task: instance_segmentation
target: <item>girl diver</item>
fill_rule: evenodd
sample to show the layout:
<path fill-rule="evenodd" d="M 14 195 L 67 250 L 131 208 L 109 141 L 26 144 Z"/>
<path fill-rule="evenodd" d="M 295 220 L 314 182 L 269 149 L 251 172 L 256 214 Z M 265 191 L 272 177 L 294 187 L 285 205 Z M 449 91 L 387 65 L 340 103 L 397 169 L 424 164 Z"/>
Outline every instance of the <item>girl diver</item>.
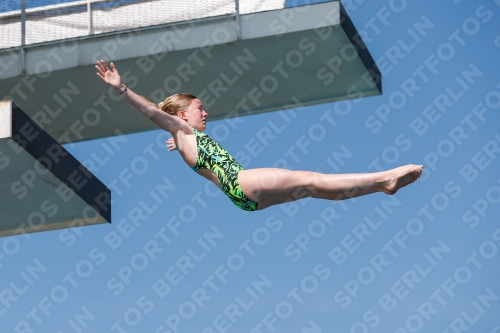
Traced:
<path fill-rule="evenodd" d="M 111 61 L 109 69 L 105 62 L 101 60 L 96 65 L 98 76 L 122 95 L 133 107 L 142 113 L 162 129 L 171 133 L 173 137 L 166 142 L 170 151 L 177 149 L 185 162 L 196 172 L 214 183 L 241 209 L 249 211 L 261 210 L 274 205 L 309 197 L 332 200 L 341 200 L 377 192 L 393 194 L 401 188 L 415 181 L 422 173 L 423 165 L 407 165 L 381 172 L 357 174 L 324 174 L 307 171 L 296 171 L 274 168 L 243 169 L 239 163 L 223 148 L 203 132 L 206 128 L 206 120 L 208 115 L 199 99 L 189 94 L 174 94 L 157 105 L 136 94 L 122 83 L 119 73 Z"/>

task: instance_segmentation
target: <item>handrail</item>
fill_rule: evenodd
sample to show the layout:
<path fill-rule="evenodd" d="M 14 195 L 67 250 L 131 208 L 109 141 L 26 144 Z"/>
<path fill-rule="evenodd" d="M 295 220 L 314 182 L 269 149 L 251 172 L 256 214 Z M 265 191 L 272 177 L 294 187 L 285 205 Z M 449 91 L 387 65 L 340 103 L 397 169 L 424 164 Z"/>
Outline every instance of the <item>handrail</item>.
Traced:
<path fill-rule="evenodd" d="M 67 9 L 85 6 L 88 14 L 87 25 L 87 37 L 94 35 L 93 11 L 92 6 L 96 4 L 100 4 L 113 2 L 117 0 L 81 0 L 57 4 L 36 7 L 30 8 L 26 8 L 26 0 L 21 0 L 21 9 L 2 13 L 0 13 L 0 20 L 3 19 L 20 17 L 21 29 L 21 43 L 17 46 L 5 48 L 6 49 L 19 48 L 23 49 L 28 46 L 26 43 L 26 20 L 29 15 L 37 13 L 48 12 L 56 10 Z M 235 17 L 238 30 L 238 38 L 241 39 L 241 25 L 239 4 L 239 0 L 233 0 L 235 5 L 235 11 L 233 14 L 229 14 L 228 16 Z M 36 44 L 44 44 L 51 41 L 49 41 Z M 132 29 L 124 29 L 127 30 L 135 30 L 134 28 Z M 80 38 L 85 37 L 85 35 L 78 37 Z M 74 39 L 73 37 L 68 39 Z"/>
<path fill-rule="evenodd" d="M 25 9 L 26 14 L 31 14 L 40 12 L 44 12 L 53 10 L 70 8 L 77 7 L 86 6 L 90 3 L 91 4 L 103 3 L 117 1 L 115 0 L 80 0 L 76 1 L 58 4 L 42 6 L 29 8 Z M 16 10 L 7 12 L 0 13 L 0 19 L 20 16 L 22 14 L 22 10 Z M 25 0 L 20 1 L 25 3 Z"/>

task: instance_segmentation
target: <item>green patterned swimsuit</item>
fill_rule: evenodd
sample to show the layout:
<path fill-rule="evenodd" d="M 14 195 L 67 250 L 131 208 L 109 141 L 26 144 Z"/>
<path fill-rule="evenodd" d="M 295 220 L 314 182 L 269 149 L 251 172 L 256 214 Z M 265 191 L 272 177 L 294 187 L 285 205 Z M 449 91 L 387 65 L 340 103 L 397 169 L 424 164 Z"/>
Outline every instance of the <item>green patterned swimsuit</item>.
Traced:
<path fill-rule="evenodd" d="M 245 196 L 238 182 L 238 174 L 243 168 L 226 150 L 206 134 L 198 131 L 193 128 L 197 143 L 198 157 L 196 165 L 192 169 L 194 170 L 205 169 L 213 171 L 217 177 L 223 191 L 235 205 L 244 210 L 253 211 L 257 210 L 257 202 L 252 201 Z"/>

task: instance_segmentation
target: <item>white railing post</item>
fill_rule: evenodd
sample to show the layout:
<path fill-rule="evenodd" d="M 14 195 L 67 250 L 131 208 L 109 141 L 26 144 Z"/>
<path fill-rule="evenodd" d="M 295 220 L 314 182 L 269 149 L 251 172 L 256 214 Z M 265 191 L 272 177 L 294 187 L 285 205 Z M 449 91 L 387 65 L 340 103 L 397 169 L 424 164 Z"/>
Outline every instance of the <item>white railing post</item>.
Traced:
<path fill-rule="evenodd" d="M 93 20 L 91 0 L 87 0 L 87 4 L 88 20 L 88 35 L 92 35 L 93 33 Z"/>
<path fill-rule="evenodd" d="M 24 47 L 26 43 L 26 0 L 21 0 L 21 56 L 22 70 L 22 74 L 23 76 L 26 72 L 26 62 L 25 51 Z"/>
<path fill-rule="evenodd" d="M 241 21 L 239 7 L 239 0 L 235 0 L 236 12 L 236 17 L 238 33 L 238 39 L 240 40 L 242 39 L 241 32 Z"/>
<path fill-rule="evenodd" d="M 23 46 L 25 45 L 26 27 L 26 0 L 21 0 L 21 46 Z"/>

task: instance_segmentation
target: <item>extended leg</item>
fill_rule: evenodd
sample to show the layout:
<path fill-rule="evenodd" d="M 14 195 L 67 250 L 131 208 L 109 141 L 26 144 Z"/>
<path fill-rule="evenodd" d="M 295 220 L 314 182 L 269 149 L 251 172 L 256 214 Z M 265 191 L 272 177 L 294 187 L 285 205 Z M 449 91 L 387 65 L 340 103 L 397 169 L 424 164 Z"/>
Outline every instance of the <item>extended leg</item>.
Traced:
<path fill-rule="evenodd" d="M 246 196 L 253 201 L 259 201 L 266 198 L 279 197 L 286 198 L 295 197 L 312 197 L 333 200 L 340 200 L 378 192 L 384 192 L 388 194 L 394 194 L 398 189 L 415 181 L 421 174 L 423 166 L 408 165 L 382 172 L 359 174 L 323 174 L 306 171 L 294 171 L 269 168 L 245 170 L 240 171 L 238 178 L 241 187 Z"/>

